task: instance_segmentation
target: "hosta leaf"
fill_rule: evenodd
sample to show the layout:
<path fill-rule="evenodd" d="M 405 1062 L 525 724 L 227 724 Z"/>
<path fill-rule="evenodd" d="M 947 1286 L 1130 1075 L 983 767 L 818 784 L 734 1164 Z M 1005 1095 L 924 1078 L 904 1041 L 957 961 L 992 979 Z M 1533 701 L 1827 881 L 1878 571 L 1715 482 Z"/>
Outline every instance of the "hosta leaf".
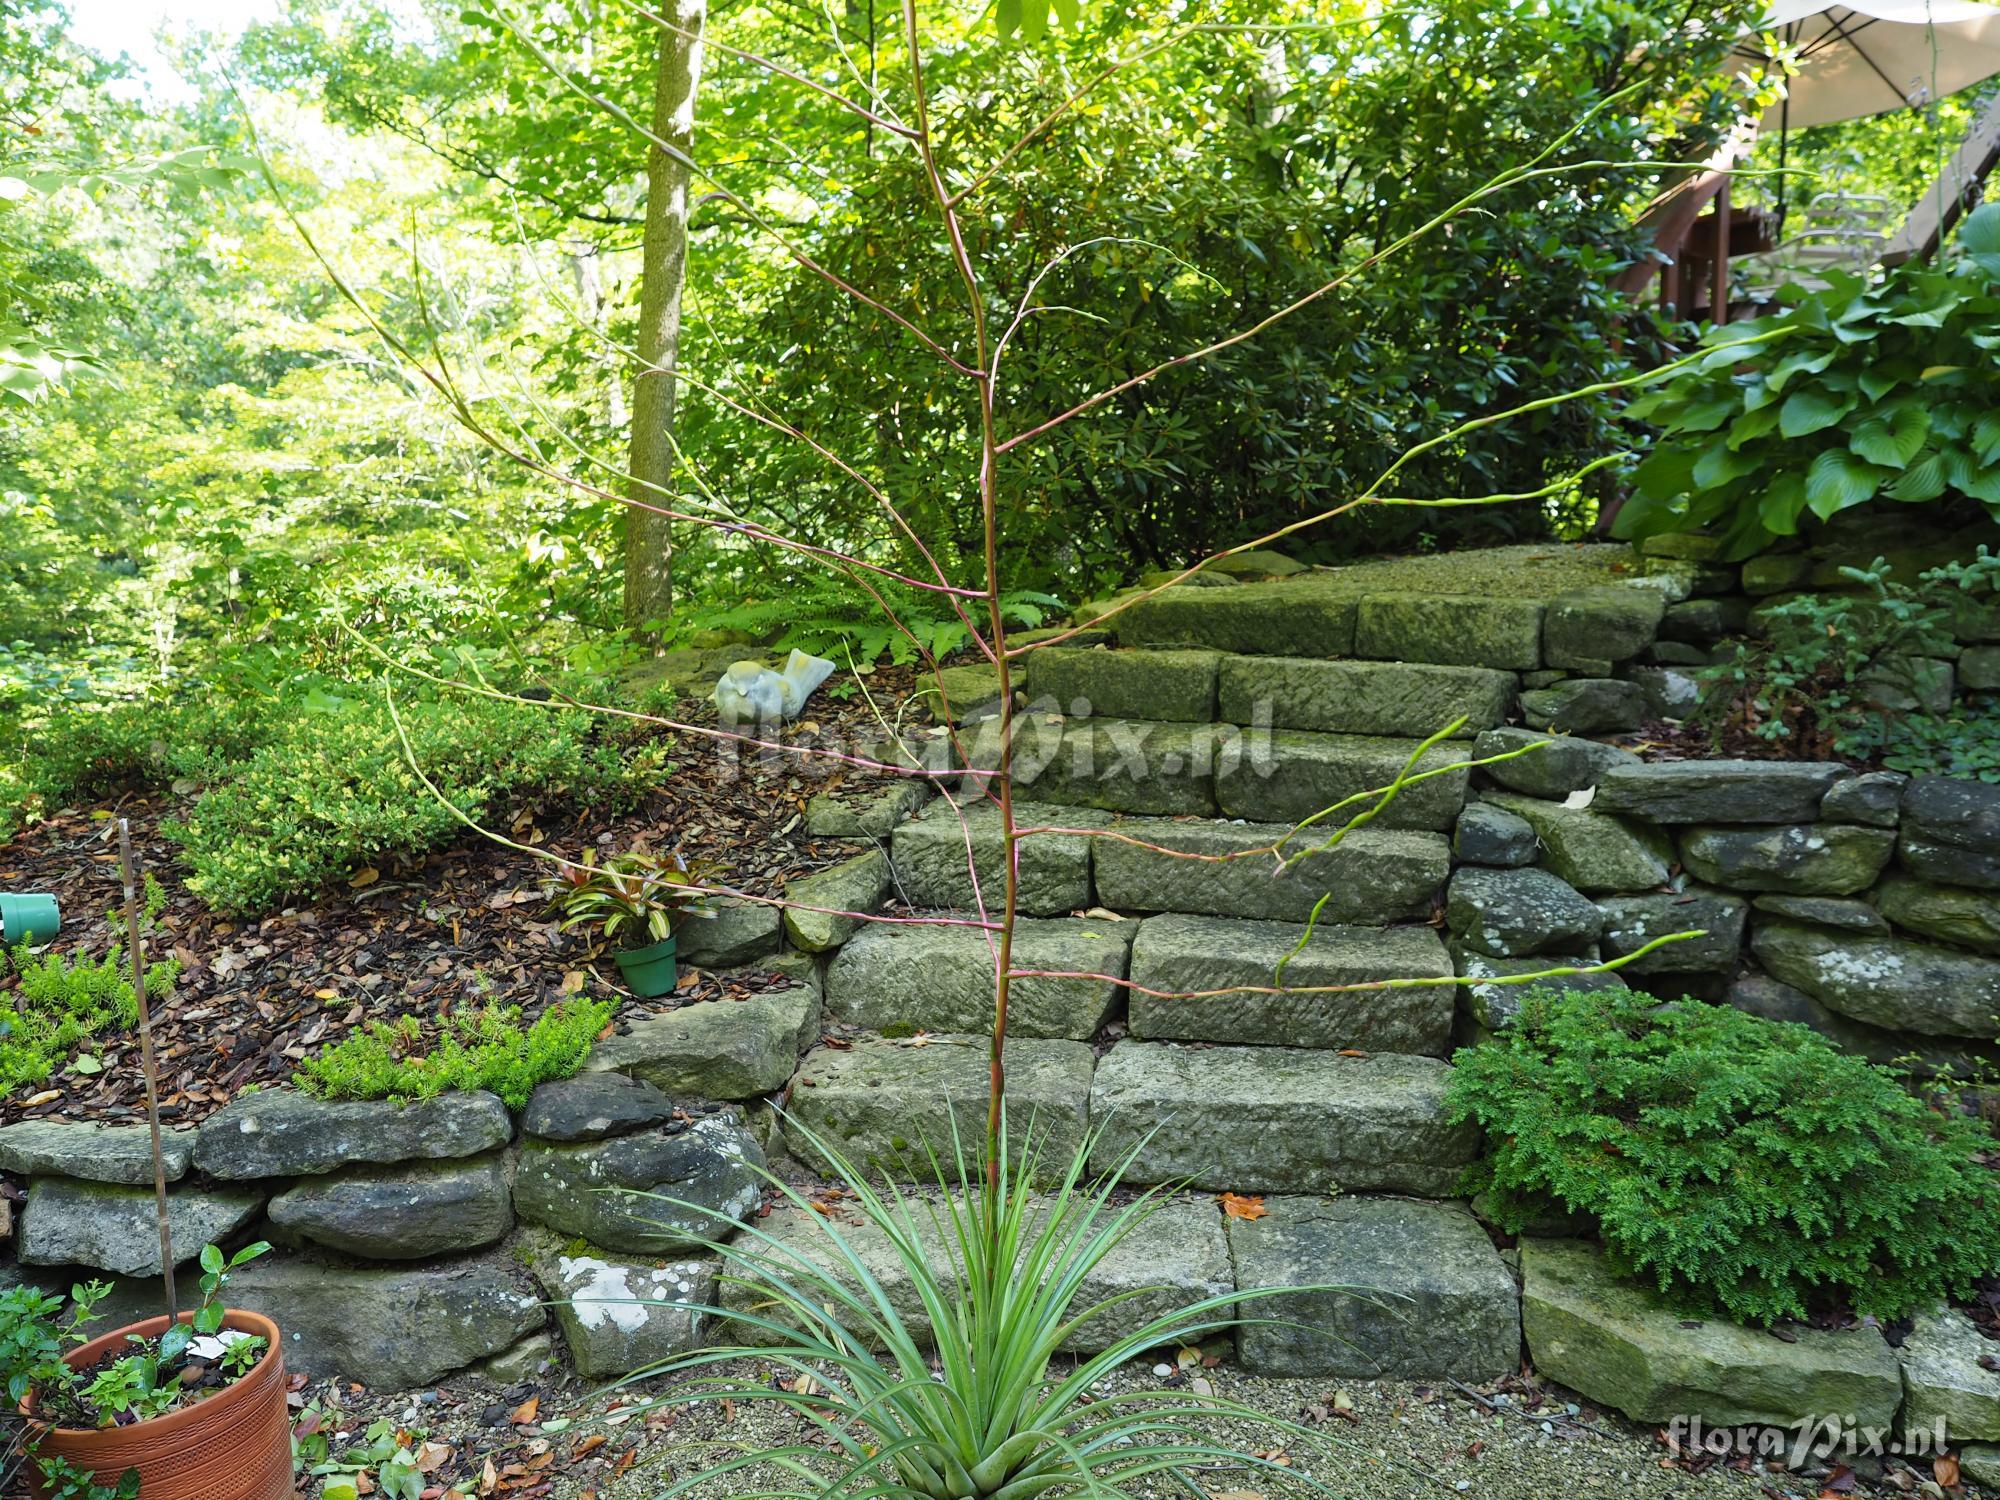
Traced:
<path fill-rule="evenodd" d="M 1633 472 L 1633 482 L 1641 494 L 1663 499 L 1671 499 L 1686 494 L 1693 484 L 1694 455 L 1679 445 L 1660 445 Z"/>
<path fill-rule="evenodd" d="M 1785 356 L 1777 362 L 1766 377 L 1766 383 L 1772 391 L 1781 391 L 1793 375 L 1800 372 L 1817 373 L 1824 370 L 1835 359 L 1835 352 L 1829 351 L 1815 354 L 1804 351 L 1799 351 Z"/>
<path fill-rule="evenodd" d="M 1740 397 L 1732 390 L 1728 394 L 1697 399 L 1668 424 L 1677 430 L 1689 432 L 1714 431 L 1741 409 Z"/>
<path fill-rule="evenodd" d="M 1818 454 L 1808 469 L 1805 482 L 1807 505 L 1822 521 L 1841 511 L 1866 502 L 1874 496 L 1881 484 L 1893 471 L 1870 463 L 1843 449 L 1830 449 Z"/>
<path fill-rule="evenodd" d="M 1920 503 L 1933 500 L 1943 493 L 1946 486 L 1945 462 L 1942 453 L 1932 452 L 1910 464 L 1888 487 L 1886 492 L 1890 498 L 1907 503 Z"/>
<path fill-rule="evenodd" d="M 1810 387 L 1791 393 L 1782 406 L 1779 426 L 1782 434 L 1789 438 L 1801 437 L 1832 426 L 1854 409 L 1855 401 L 1852 396 L 1831 393 L 1821 389 Z"/>
<path fill-rule="evenodd" d="M 1984 464 L 1970 454 L 1955 449 L 1944 455 L 1946 479 L 1951 487 L 1973 498 L 1988 502 L 2000 501 L 2000 466 Z"/>
<path fill-rule="evenodd" d="M 1758 468 L 1761 462 L 1757 457 L 1738 453 L 1725 440 L 1718 440 L 1705 449 L 1693 467 L 1692 476 L 1695 487 L 1704 490 L 1717 489 Z"/>
<path fill-rule="evenodd" d="M 1783 474 L 1773 481 L 1758 507 L 1759 520 L 1766 529 L 1775 535 L 1786 536 L 1797 534 L 1799 516 L 1805 505 L 1805 480 L 1796 471 Z"/>
<path fill-rule="evenodd" d="M 1900 469 L 1909 463 L 1923 447 L 1929 432 L 1929 417 L 1922 407 L 1911 403 L 1887 415 L 1871 418 L 1861 424 L 1850 434 L 1849 445 L 1851 451 L 1870 462 Z"/>
<path fill-rule="evenodd" d="M 1744 413 L 1731 424 L 1727 434 L 1727 441 L 1730 447 L 1739 448 L 1745 443 L 1766 435 L 1778 426 L 1780 410 L 1776 405 L 1767 405 Z"/>
<path fill-rule="evenodd" d="M 1980 459 L 1991 462 L 2000 450 L 2000 411 L 1987 411 L 1981 413 L 1974 421 L 1971 434 L 1971 445 L 1974 452 Z"/>

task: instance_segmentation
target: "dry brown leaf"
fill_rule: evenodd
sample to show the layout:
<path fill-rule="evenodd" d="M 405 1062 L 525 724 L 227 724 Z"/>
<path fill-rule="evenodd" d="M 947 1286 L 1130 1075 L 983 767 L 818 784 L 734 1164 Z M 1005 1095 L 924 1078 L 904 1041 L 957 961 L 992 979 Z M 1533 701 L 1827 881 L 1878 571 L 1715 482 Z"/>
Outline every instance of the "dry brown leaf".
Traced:
<path fill-rule="evenodd" d="M 537 1419 L 539 1411 L 539 1396 L 531 1396 L 511 1411 L 509 1420 L 512 1424 L 523 1426 L 533 1424 Z"/>
<path fill-rule="evenodd" d="M 348 882 L 351 889 L 360 889 L 372 884 L 380 878 L 380 871 L 374 867 L 363 867 L 350 876 Z"/>
<path fill-rule="evenodd" d="M 592 1452 L 606 1443 L 607 1437 L 602 1433 L 592 1433 L 578 1440 L 572 1450 L 571 1457 L 573 1461 Z"/>
<path fill-rule="evenodd" d="M 1268 1211 L 1261 1196 L 1240 1195 L 1232 1192 L 1218 1194 L 1216 1200 L 1221 1206 L 1227 1216 L 1236 1219 L 1253 1221 L 1266 1215 Z"/>
<path fill-rule="evenodd" d="M 1942 1454 L 1933 1460 L 1933 1474 L 1939 1486 L 1949 1489 L 1957 1487 L 1961 1481 L 1959 1459 L 1953 1454 Z"/>

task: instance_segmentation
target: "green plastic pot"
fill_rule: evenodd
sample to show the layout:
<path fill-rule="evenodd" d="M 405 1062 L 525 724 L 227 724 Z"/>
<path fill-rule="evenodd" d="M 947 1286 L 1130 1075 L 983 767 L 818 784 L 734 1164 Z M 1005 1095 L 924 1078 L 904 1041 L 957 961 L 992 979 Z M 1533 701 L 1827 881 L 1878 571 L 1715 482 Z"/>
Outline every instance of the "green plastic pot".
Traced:
<path fill-rule="evenodd" d="M 55 896 L 39 893 L 12 895 L 0 894 L 0 934 L 8 945 L 24 943 L 44 943 L 54 939 L 60 930 L 60 915 Z"/>
<path fill-rule="evenodd" d="M 617 953 L 616 960 L 628 986 L 639 996 L 651 998 L 668 994 L 675 989 L 678 977 L 676 937 L 671 935 L 664 940 L 646 947 Z"/>

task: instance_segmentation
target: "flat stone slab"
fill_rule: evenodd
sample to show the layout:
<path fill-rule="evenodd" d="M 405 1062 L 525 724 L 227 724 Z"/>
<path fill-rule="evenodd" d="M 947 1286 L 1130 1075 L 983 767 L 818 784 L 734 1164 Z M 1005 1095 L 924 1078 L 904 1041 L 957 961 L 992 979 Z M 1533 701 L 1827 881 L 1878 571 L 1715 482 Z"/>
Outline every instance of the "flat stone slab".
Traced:
<path fill-rule="evenodd" d="M 1320 1050 L 1261 1047 L 1185 1047 L 1130 1039 L 1117 1043 L 1098 1066 L 1089 1104 L 1093 1125 L 1100 1129 L 1092 1165 L 1109 1172 L 1136 1149 L 1128 1177 L 1135 1183 L 1180 1183 L 1216 1191 L 1267 1192 L 1389 1191 L 1439 1197 L 1453 1193 L 1476 1148 L 1476 1131 L 1445 1122 L 1444 1097 L 1451 1068 L 1435 1058 L 1382 1053 L 1356 1057 Z"/>
<path fill-rule="evenodd" d="M 51 1120 L 26 1120 L 0 1128 L 0 1170 L 25 1177 L 57 1175 L 97 1182 L 148 1186 L 154 1181 L 150 1129 L 144 1125 L 112 1125 Z M 161 1152 L 167 1180 L 174 1183 L 185 1176 L 193 1159 L 194 1131 L 185 1129 L 162 1131 Z"/>
<path fill-rule="evenodd" d="M 153 1189 L 52 1176 L 31 1179 L 18 1235 L 17 1254 L 23 1265 L 86 1265 L 122 1276 L 156 1276 L 162 1269 Z M 195 1257 L 207 1243 L 223 1241 L 254 1219 L 264 1206 L 264 1193 L 248 1189 L 182 1187 L 168 1195 L 168 1223 L 175 1260 L 182 1263 Z"/>
<path fill-rule="evenodd" d="M 721 1261 L 712 1257 L 636 1262 L 562 1251 L 538 1244 L 531 1266 L 548 1294 L 557 1323 L 562 1328 L 574 1368 L 584 1379 L 617 1379 L 701 1346 L 710 1318 L 697 1308 L 714 1304 Z"/>
<path fill-rule="evenodd" d="M 1125 1299 L 1084 1320 L 1059 1346 L 1065 1352 L 1094 1354 L 1154 1321 L 1210 1298 L 1233 1293 L 1236 1284 L 1219 1211 L 1208 1198 L 1178 1197 L 1165 1202 L 1084 1275 L 1073 1309 L 1077 1314 L 1115 1297 Z M 851 1294 L 861 1295 L 861 1283 L 831 1236 L 836 1232 L 920 1342 L 929 1345 L 933 1337 L 927 1313 L 904 1260 L 881 1230 L 859 1214 L 838 1212 L 826 1217 L 788 1204 L 776 1207 L 757 1227 L 776 1244 L 761 1247 L 779 1267 L 790 1267 L 792 1254 L 811 1261 Z M 759 1286 L 725 1283 L 719 1298 L 725 1309 L 773 1312 Z M 928 1196 L 913 1198 L 912 1230 L 918 1243 L 929 1246 L 938 1241 Z M 777 1340 L 769 1330 L 725 1320 L 722 1335 L 730 1341 L 764 1346 Z M 935 1273 L 949 1281 L 948 1256 L 940 1244 L 930 1262 Z M 837 1308 L 850 1330 L 859 1335 L 858 1316 Z M 1217 1311 L 1201 1321 L 1218 1322 L 1227 1315 Z"/>
<path fill-rule="evenodd" d="M 514 1185 L 514 1208 L 519 1217 L 610 1250 L 657 1255 L 684 1251 L 727 1235 L 759 1207 L 763 1189 L 763 1151 L 735 1113 L 728 1112 L 601 1141 L 566 1145 L 529 1141 L 521 1147 Z"/>
<path fill-rule="evenodd" d="M 832 793 L 820 793 L 808 800 L 806 812 L 808 834 L 815 837 L 887 840 L 899 824 L 922 809 L 932 797 L 929 787 L 921 780 L 906 778 L 884 782 L 870 781 Z"/>
<path fill-rule="evenodd" d="M 1704 882 L 1743 891 L 1819 896 L 1847 896 L 1869 888 L 1881 872 L 1895 846 L 1895 835 L 1889 830 L 1835 823 L 1809 823 L 1752 828 L 1691 826 L 1681 836 L 1681 853 L 1686 868 Z"/>
<path fill-rule="evenodd" d="M 213 1177 L 228 1180 L 314 1175 L 353 1165 L 442 1159 L 479 1155 L 506 1146 L 512 1137 L 512 1121 L 500 1098 L 484 1091 L 454 1092 L 399 1105 L 384 1101 L 328 1101 L 274 1089 L 240 1097 L 207 1120 L 197 1131 L 194 1164 Z"/>
<path fill-rule="evenodd" d="M 1531 671 L 1542 666 L 1541 637 L 1545 605 L 1540 600 L 1391 592 L 1361 599 L 1356 617 L 1354 655 L 1400 662 L 1452 664 Z"/>
<path fill-rule="evenodd" d="M 1597 904 L 1604 917 L 1603 948 L 1607 957 L 1620 958 L 1637 951 L 1656 938 L 1686 931 L 1699 931 L 1703 935 L 1668 944 L 1625 966 L 1630 973 L 1733 973 L 1738 964 L 1749 903 L 1739 895 L 1692 886 L 1682 891 L 1603 897 Z"/>
<path fill-rule="evenodd" d="M 1523 1332 L 1537 1371 L 1641 1422 L 1698 1416 L 1710 1426 L 1791 1425 L 1835 1414 L 1886 1430 L 1904 1394 L 1897 1360 L 1879 1331 L 1869 1328 L 1835 1332 L 1802 1328 L 1793 1342 L 1719 1320 L 1687 1320 L 1647 1287 L 1613 1274 L 1598 1248 L 1576 1240 L 1524 1240 L 1521 1246 Z"/>
<path fill-rule="evenodd" d="M 662 1123 L 672 1117 L 674 1106 L 670 1098 L 650 1083 L 615 1072 L 587 1072 L 542 1084 L 535 1089 L 522 1116 L 522 1131 L 528 1135 L 556 1142 L 599 1140 Z"/>
<path fill-rule="evenodd" d="M 785 883 L 786 906 L 783 916 L 785 930 L 793 945 L 810 953 L 837 947 L 861 927 L 862 918 L 849 913 L 871 914 L 879 910 L 891 892 L 890 859 L 877 848 L 816 873 Z"/>
<path fill-rule="evenodd" d="M 1963 1313 L 1947 1308 L 1919 1315 L 1896 1353 L 1902 1370 L 1906 1399 L 1902 1420 L 1905 1430 L 1928 1431 L 1941 1424 L 1954 1447 L 1967 1440 L 2000 1441 L 2000 1371 L 1982 1366 L 1978 1360 L 2000 1353 L 1995 1341 L 1986 1339 Z"/>
<path fill-rule="evenodd" d="M 1905 938 L 1872 937 L 1782 921 L 1765 920 L 1752 929 L 1752 951 L 1767 973 L 1845 1015 L 1880 1027 L 1981 1040 L 2000 1034 L 2000 961 Z"/>
<path fill-rule="evenodd" d="M 1236 1331 L 1241 1364 L 1251 1373 L 1290 1377 L 1490 1381 L 1517 1370 L 1521 1345 L 1519 1302 L 1515 1283 L 1476 1219 L 1456 1205 L 1389 1198 L 1338 1198 L 1267 1196 L 1263 1218 L 1229 1220 L 1227 1230 L 1239 1288 L 1329 1287 L 1243 1303 L 1241 1316 L 1251 1321 Z"/>
<path fill-rule="evenodd" d="M 2000 954 L 2000 893 L 1934 884 L 1893 873 L 1881 880 L 1875 892 L 1882 916 L 1905 930 L 1987 954 Z"/>
<path fill-rule="evenodd" d="M 1461 734 L 1472 735 L 1503 722 L 1515 703 L 1516 680 L 1511 673 L 1480 668 L 1428 665 L 1416 662 L 1325 661 L 1287 655 L 1270 658 L 1223 657 L 1218 676 L 1218 718 L 1236 724 L 1353 734 L 1429 738 L 1460 718 L 1468 720 Z"/>
<path fill-rule="evenodd" d="M 1353 652 L 1356 602 L 1309 585 L 1280 583 L 1216 588 L 1175 587 L 1137 602 L 1107 622 L 1123 644 L 1168 644 L 1259 655 L 1348 657 Z"/>
<path fill-rule="evenodd" d="M 1110 650 L 1048 647 L 1031 655 L 1032 691 L 1037 704 L 1068 715 L 1205 723 L 1214 720 L 1218 652 L 1198 650 Z"/>
<path fill-rule="evenodd" d="M 1520 700 L 1521 715 L 1532 728 L 1570 734 L 1588 734 L 1637 730 L 1647 712 L 1647 695 L 1638 684 L 1618 678 L 1569 678 L 1540 689 L 1522 692 Z"/>
<path fill-rule="evenodd" d="M 1791 896 L 1780 893 L 1764 893 L 1752 898 L 1751 905 L 1757 911 L 1797 921 L 1873 935 L 1888 936 L 1890 924 L 1877 908 L 1863 900 L 1844 898 Z"/>
<path fill-rule="evenodd" d="M 935 1181 L 926 1147 L 951 1169 L 954 1129 L 969 1154 L 984 1136 L 989 1095 L 989 1039 L 975 1036 L 927 1038 L 924 1045 L 886 1040 L 861 1040 L 846 1049 L 818 1048 L 803 1059 L 790 1098 L 791 1120 L 823 1139 L 858 1168 L 904 1180 Z M 1060 1175 L 1080 1150 L 1088 1124 L 1093 1055 L 1087 1044 L 1064 1040 L 1015 1038 L 1006 1044 L 1008 1133 L 1018 1155 L 1032 1132 L 1045 1176 Z M 793 1154 L 814 1167 L 830 1167 L 805 1134 L 788 1123 L 784 1135 Z"/>
<path fill-rule="evenodd" d="M 635 1021 L 623 1030 L 595 1044 L 586 1063 L 586 1069 L 622 1074 L 644 1081 L 671 1098 L 746 1100 L 782 1090 L 804 1051 L 820 1034 L 821 1008 L 819 993 L 802 985 L 732 999 L 697 1002 L 657 1017 Z"/>
<path fill-rule="evenodd" d="M 1467 864 L 1514 868 L 1532 865 L 1539 852 L 1539 841 L 1532 826 L 1516 814 L 1486 802 L 1474 802 L 1465 807 L 1454 825 L 1452 849 L 1455 860 Z"/>
<path fill-rule="evenodd" d="M 1224 816 L 1258 822 L 1299 823 L 1347 803 L 1326 820 L 1329 828 L 1371 807 L 1381 807 L 1370 825 L 1379 828 L 1451 829 L 1464 805 L 1470 774 L 1461 768 L 1470 755 L 1463 742 L 1435 746 L 1419 759 L 1412 771 L 1426 779 L 1409 782 L 1387 802 L 1369 794 L 1388 787 L 1409 763 L 1421 742 L 1388 738 L 1279 731 L 1264 735 L 1251 732 L 1234 753 L 1218 759 L 1214 780 L 1215 800 Z"/>
<path fill-rule="evenodd" d="M 1853 773 L 1840 764 L 1729 760 L 1641 763 L 1613 769 L 1601 781 L 1595 805 L 1601 811 L 1632 813 L 1657 823 L 1798 823 L 1817 819 L 1823 798 L 1835 784 Z"/>
<path fill-rule="evenodd" d="M 1337 846 L 1318 852 L 1301 852 L 1282 866 L 1267 850 L 1293 832 L 1291 825 L 1122 819 L 1112 827 L 1120 837 L 1095 839 L 1095 877 L 1099 901 L 1116 910 L 1163 911 L 1300 922 L 1310 919 L 1324 897 L 1318 918 L 1331 923 L 1382 923 L 1426 915 L 1431 894 L 1449 872 L 1449 846 L 1442 834 L 1365 827 L 1348 834 Z M 1331 832 L 1309 830 L 1286 843 L 1287 854 L 1311 850 Z M 1239 857 L 1189 859 L 1181 854 Z"/>
<path fill-rule="evenodd" d="M 826 978 L 829 1009 L 843 1021 L 879 1032 L 990 1033 L 996 990 L 995 954 L 986 931 L 962 927 L 877 924 L 857 935 L 831 959 Z M 1111 1015 L 1137 923 L 1099 920 L 1022 918 L 1016 922 L 1012 953 L 1014 969 L 1103 974 L 1105 979 L 1014 978 L 1010 986 L 1009 1035 L 1020 1037 L 1089 1040 Z"/>
<path fill-rule="evenodd" d="M 1844 1049 L 1879 1064 L 1929 1075 L 1949 1074 L 1961 1078 L 1971 1078 L 2000 1066 L 2000 1049 L 1991 1044 L 1955 1038 L 1928 1037 L 1904 1031 L 1893 1031 L 1844 1016 L 1798 988 L 1762 974 L 1749 973 L 1734 981 L 1724 997 L 1733 1007 L 1770 1020 L 1794 1022 L 1817 1032 Z"/>
<path fill-rule="evenodd" d="M 1377 928 L 1328 926 L 1309 929 L 1303 925 L 1167 914 L 1138 923 L 1130 974 L 1129 1018 L 1130 1035 L 1142 1038 L 1441 1055 L 1448 1048 L 1455 998 L 1453 966 L 1440 938 L 1429 927 Z M 1280 984 L 1297 992 L 1380 980 L 1396 981 L 1407 987 L 1339 992 L 1160 997 L 1143 991 L 1195 992 Z"/>
<path fill-rule="evenodd" d="M 1674 860 L 1671 843 L 1659 830 L 1612 815 L 1510 793 L 1491 793 L 1487 800 L 1525 819 L 1534 827 L 1544 849 L 1542 865 L 1578 890 L 1593 895 L 1644 890 L 1666 883 Z"/>
<path fill-rule="evenodd" d="M 1028 715 L 1017 721 L 1012 764 L 1013 784 L 1020 794 L 1059 805 L 1148 814 L 1211 814 L 1215 811 L 1214 774 L 1222 757 L 1242 754 L 1238 731 L 1227 726 L 1100 719 L 1061 720 Z M 981 744 L 971 752 L 975 764 L 997 766 L 997 733 L 991 745 Z"/>
<path fill-rule="evenodd" d="M 712 969 L 744 965 L 777 952 L 782 945 L 782 910 L 774 905 L 728 899 L 714 903 L 711 917 L 686 920 L 675 928 L 679 961 L 692 966 Z"/>
<path fill-rule="evenodd" d="M 985 802 L 963 808 L 963 818 L 941 797 L 920 817 L 899 826 L 893 834 L 892 855 L 898 888 L 911 905 L 921 908 L 977 908 L 972 872 L 976 866 L 979 892 L 990 912 L 1001 911 L 1004 867 L 998 809 Z M 1056 916 L 1091 906 L 1092 841 L 1082 835 L 1032 835 L 1019 843 L 1019 910 L 1028 916 Z M 1096 827 L 1109 822 L 1104 813 L 1019 800 L 1015 805 L 1017 826 Z"/>
<path fill-rule="evenodd" d="M 1530 988 L 1562 991 L 1622 989 L 1629 987 L 1616 971 L 1564 975 L 1527 982 L 1520 977 L 1583 964 L 1585 960 L 1551 956 L 1504 958 L 1490 956 L 1454 943 L 1451 948 L 1459 976 L 1467 981 L 1463 986 L 1465 1015 L 1478 1029 L 1498 1033 L 1512 1023 L 1519 1014 L 1522 995 Z"/>
<path fill-rule="evenodd" d="M 1636 755 L 1624 749 L 1585 738 L 1549 733 L 1504 725 L 1481 732 L 1474 746 L 1475 758 L 1494 762 L 1479 768 L 1479 774 L 1509 789 L 1536 797 L 1561 799 L 1574 792 L 1596 787 L 1614 770 L 1643 764 Z M 1512 753 L 1512 759 L 1494 759 Z"/>
<path fill-rule="evenodd" d="M 1834 784 L 1822 799 L 1818 816 L 1825 821 L 1848 822 L 1887 828 L 1897 827 L 1900 819 L 1900 802 L 1909 778 L 1901 772 L 1872 772 L 1848 777 Z"/>
<path fill-rule="evenodd" d="M 287 1371 L 316 1378 L 344 1377 L 381 1390 L 414 1390 L 505 1350 L 547 1323 L 539 1297 L 493 1261 L 473 1260 L 423 1267 L 349 1268 L 304 1258 L 265 1256 L 231 1273 L 228 1286 L 230 1304 L 271 1317 L 283 1332 Z"/>
<path fill-rule="evenodd" d="M 1459 868 L 1448 885 L 1445 912 L 1446 924 L 1464 946 L 1496 957 L 1524 957 L 1551 952 L 1582 953 L 1598 940 L 1604 925 L 1603 913 L 1569 884 L 1543 869 L 1499 869 L 1468 866 Z"/>
<path fill-rule="evenodd" d="M 1575 670 L 1603 661 L 1621 662 L 1635 657 L 1652 645 L 1667 611 L 1667 601 L 1659 589 L 1628 584 L 1573 591 L 1550 602 L 1543 621 L 1543 657 L 1548 667 Z"/>
<path fill-rule="evenodd" d="M 1903 791 L 1901 804 L 1902 862 L 1916 876 L 1944 883 L 2000 890 L 2000 787 L 1943 777 L 1923 776 L 1912 779 Z"/>
<path fill-rule="evenodd" d="M 478 1248 L 503 1238 L 513 1222 L 506 1162 L 498 1156 L 407 1166 L 385 1171 L 364 1169 L 309 1179 L 272 1199 L 268 1212 L 272 1223 L 325 1247 L 367 1259 L 410 1260 Z"/>

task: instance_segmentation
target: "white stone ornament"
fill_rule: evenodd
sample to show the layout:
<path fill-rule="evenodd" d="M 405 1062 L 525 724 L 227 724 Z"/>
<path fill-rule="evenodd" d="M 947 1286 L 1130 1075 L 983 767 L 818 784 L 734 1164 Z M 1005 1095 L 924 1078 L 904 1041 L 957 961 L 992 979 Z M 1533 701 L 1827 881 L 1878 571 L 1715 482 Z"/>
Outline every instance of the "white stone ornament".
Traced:
<path fill-rule="evenodd" d="M 810 694 L 819 688 L 835 670 L 834 662 L 793 649 L 781 674 L 751 660 L 735 662 L 723 673 L 712 695 L 723 724 L 733 729 L 748 725 L 771 724 L 798 716 Z"/>

